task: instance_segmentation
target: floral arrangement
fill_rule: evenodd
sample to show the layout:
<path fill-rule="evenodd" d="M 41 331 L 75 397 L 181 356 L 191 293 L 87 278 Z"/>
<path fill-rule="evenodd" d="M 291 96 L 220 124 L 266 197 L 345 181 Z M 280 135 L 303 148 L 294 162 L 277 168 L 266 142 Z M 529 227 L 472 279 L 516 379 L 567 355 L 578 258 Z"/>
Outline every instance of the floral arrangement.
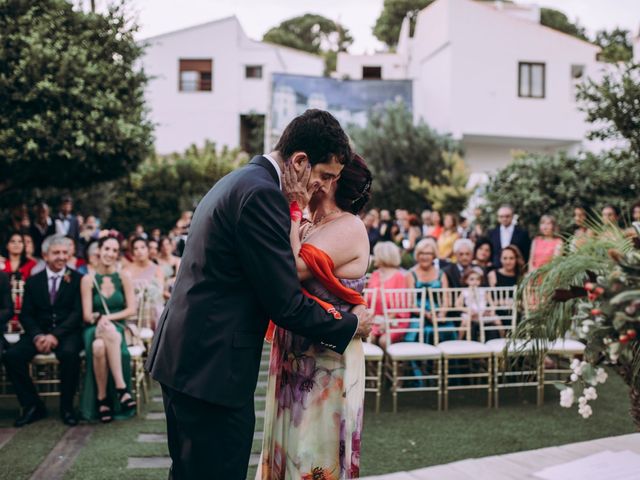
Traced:
<path fill-rule="evenodd" d="M 640 430 L 640 343 L 637 335 L 640 324 L 640 252 L 622 230 L 610 225 L 602 227 L 591 239 L 576 247 L 575 242 L 564 254 L 525 278 L 522 286 L 524 298 L 537 298 L 535 309 L 530 309 L 517 329 L 516 336 L 537 343 L 534 349 L 543 358 L 546 342 L 561 338 L 570 332 L 586 344 L 584 359 L 574 359 L 570 366 L 571 373 L 565 382 L 556 385 L 560 392 L 560 405 L 569 409 L 577 403 L 579 414 L 585 419 L 594 413 L 589 402 L 597 398 L 597 386 L 605 383 L 607 376 L 604 366 L 608 366 L 620 374 L 630 389 L 631 415 L 636 425 Z"/>

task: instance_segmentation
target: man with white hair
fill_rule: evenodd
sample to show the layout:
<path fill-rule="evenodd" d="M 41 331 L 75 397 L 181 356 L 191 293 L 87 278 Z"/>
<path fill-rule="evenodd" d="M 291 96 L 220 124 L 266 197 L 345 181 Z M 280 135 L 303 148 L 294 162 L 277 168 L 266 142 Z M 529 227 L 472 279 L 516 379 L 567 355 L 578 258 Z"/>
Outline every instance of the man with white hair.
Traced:
<path fill-rule="evenodd" d="M 465 269 L 472 265 L 474 246 L 472 241 L 468 239 L 459 239 L 454 242 L 453 251 L 457 261 L 446 266 L 443 270 L 448 280 L 449 287 L 454 288 L 459 288 L 467 286 L 462 283 L 462 275 Z"/>
<path fill-rule="evenodd" d="M 78 421 L 73 409 L 73 402 L 78 383 L 80 370 L 80 352 L 83 346 L 81 334 L 82 326 L 82 311 L 80 295 L 80 283 L 81 275 L 66 266 L 69 256 L 69 240 L 64 235 L 56 234 L 46 238 L 41 246 L 46 266 L 45 270 L 29 278 L 25 285 L 20 321 L 25 331 L 18 343 L 8 349 L 4 356 L 5 366 L 22 408 L 22 414 L 15 422 L 15 427 L 21 427 L 41 419 L 47 415 L 45 406 L 40 398 L 29 374 L 29 362 L 38 354 L 54 354 L 60 363 L 59 367 L 61 386 L 60 413 L 63 423 L 70 426 L 76 426 Z"/>

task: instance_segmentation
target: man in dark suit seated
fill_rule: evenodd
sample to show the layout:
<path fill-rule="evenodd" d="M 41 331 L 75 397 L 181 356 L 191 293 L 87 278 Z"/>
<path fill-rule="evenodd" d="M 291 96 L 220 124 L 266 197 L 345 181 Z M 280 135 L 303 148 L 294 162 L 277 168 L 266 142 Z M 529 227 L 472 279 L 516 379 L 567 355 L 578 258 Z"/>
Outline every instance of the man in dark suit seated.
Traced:
<path fill-rule="evenodd" d="M 527 231 L 514 223 L 514 213 L 513 208 L 509 205 L 502 205 L 498 211 L 498 219 L 499 225 L 495 228 L 489 231 L 488 235 L 492 244 L 493 256 L 492 263 L 495 268 L 499 268 L 501 264 L 500 260 L 502 249 L 510 245 L 514 245 L 518 247 L 522 254 L 526 262 L 528 263 L 530 246 L 530 239 Z"/>
<path fill-rule="evenodd" d="M 472 264 L 474 247 L 473 242 L 468 239 L 459 239 L 454 242 L 453 251 L 456 258 L 456 263 L 451 263 L 443 267 L 443 271 L 447 277 L 449 288 L 459 288 L 467 286 L 462 283 L 462 277 L 464 270 Z"/>
<path fill-rule="evenodd" d="M 7 343 L 3 335 L 6 330 L 7 323 L 13 316 L 14 311 L 13 308 L 13 304 L 11 296 L 11 286 L 9 277 L 5 272 L 0 272 L 0 358 L 7 345 Z"/>
<path fill-rule="evenodd" d="M 15 422 L 15 427 L 21 427 L 45 417 L 47 413 L 44 403 L 39 397 L 29 373 L 29 362 L 38 354 L 54 353 L 60 363 L 61 396 L 60 405 L 60 412 L 63 423 L 70 426 L 77 425 L 78 421 L 73 410 L 73 402 L 79 379 L 80 363 L 82 315 L 80 292 L 80 283 L 81 275 L 66 266 L 69 256 L 69 240 L 62 235 L 52 235 L 43 241 L 42 250 L 46 265 L 45 270 L 29 278 L 26 283 L 20 317 L 20 321 L 25 331 L 19 342 L 7 350 L 3 360 L 9 377 L 13 385 L 22 409 L 22 414 Z"/>

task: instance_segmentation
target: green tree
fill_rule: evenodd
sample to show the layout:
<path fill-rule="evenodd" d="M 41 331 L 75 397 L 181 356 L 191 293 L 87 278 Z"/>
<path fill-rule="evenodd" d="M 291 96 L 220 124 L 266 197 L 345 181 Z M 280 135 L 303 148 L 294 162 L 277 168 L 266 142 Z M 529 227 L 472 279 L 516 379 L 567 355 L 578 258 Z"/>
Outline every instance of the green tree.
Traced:
<path fill-rule="evenodd" d="M 217 152 L 214 144 L 207 142 L 203 148 L 192 146 L 182 154 L 174 154 L 166 156 L 153 156 L 140 165 L 138 170 L 115 184 L 112 196 L 111 213 L 107 224 L 124 232 L 131 232 L 136 223 L 141 222 L 148 227 L 159 227 L 165 231 L 171 228 L 182 211 L 195 208 L 202 197 L 218 180 L 248 159 L 236 150 L 224 150 Z"/>
<path fill-rule="evenodd" d="M 263 37 L 263 41 L 277 44 L 323 56 L 325 60 L 325 76 L 335 70 L 337 53 L 346 51 L 349 46 L 353 43 L 353 39 L 348 30 L 338 23 L 321 15 L 313 14 L 304 14 L 284 21 L 279 25 L 268 30 Z"/>
<path fill-rule="evenodd" d="M 589 139 L 616 140 L 623 139 L 629 142 L 631 150 L 636 158 L 640 158 L 640 64 L 627 64 L 605 75 L 601 81 L 590 80 L 579 86 L 577 97 L 581 104 L 581 109 L 587 113 L 587 120 L 595 127 L 589 134 Z"/>
<path fill-rule="evenodd" d="M 418 12 L 431 4 L 435 0 L 384 0 L 383 9 L 376 21 L 373 30 L 374 36 L 393 49 L 397 44 L 401 28 L 402 22 L 407 15 L 410 15 L 410 34 L 412 37 L 414 30 Z"/>
<path fill-rule="evenodd" d="M 81 182 L 88 185 L 120 177 L 131 171 L 149 154 L 152 141 L 152 125 L 146 115 L 143 92 L 148 78 L 136 65 L 144 50 L 133 38 L 138 27 L 126 18 L 123 4 L 113 5 L 105 15 L 74 11 L 71 4 L 63 0 L 42 0 L 37 2 L 20 0 L 0 0 L 0 134 L 0 199 L 6 199 L 38 187 L 70 188 Z"/>
<path fill-rule="evenodd" d="M 357 151 L 367 162 L 374 176 L 372 188 L 372 204 L 384 208 L 406 208 L 416 211 L 430 205 L 423 193 L 411 189 L 411 178 L 419 182 L 426 180 L 436 185 L 446 183 L 446 164 L 442 152 L 460 152 L 459 144 L 446 135 L 440 135 L 422 122 L 414 126 L 412 114 L 403 103 L 390 103 L 384 108 L 375 110 L 370 113 L 368 123 L 365 127 L 350 126 L 348 130 Z"/>
<path fill-rule="evenodd" d="M 628 62 L 632 60 L 633 56 L 633 48 L 631 40 L 631 34 L 629 30 L 617 28 L 609 32 L 605 30 L 598 31 L 594 42 L 603 49 L 597 58 L 602 61 L 615 63 L 616 62 Z"/>
<path fill-rule="evenodd" d="M 573 23 L 568 19 L 567 15 L 562 12 L 561 11 L 549 8 L 541 8 L 540 17 L 540 23 L 545 26 L 573 36 L 582 40 L 589 41 L 584 28 L 577 23 Z"/>

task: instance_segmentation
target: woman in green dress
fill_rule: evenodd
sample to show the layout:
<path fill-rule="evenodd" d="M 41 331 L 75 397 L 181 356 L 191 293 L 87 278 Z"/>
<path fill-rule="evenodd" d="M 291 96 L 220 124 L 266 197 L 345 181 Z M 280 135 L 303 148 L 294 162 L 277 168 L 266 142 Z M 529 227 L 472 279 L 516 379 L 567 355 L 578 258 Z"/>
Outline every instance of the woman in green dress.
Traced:
<path fill-rule="evenodd" d="M 86 357 L 86 371 L 84 387 L 80 402 L 80 408 L 83 418 L 90 420 L 100 419 L 104 424 L 114 419 L 126 418 L 135 414 L 136 403 L 131 394 L 131 361 L 125 338 L 125 319 L 136 314 L 136 308 L 133 285 L 128 275 L 117 273 L 116 266 L 120 249 L 118 240 L 113 237 L 103 237 L 98 242 L 98 251 L 99 261 L 94 274 L 84 275 L 81 284 L 83 315 L 86 326 L 83 334 Z"/>

